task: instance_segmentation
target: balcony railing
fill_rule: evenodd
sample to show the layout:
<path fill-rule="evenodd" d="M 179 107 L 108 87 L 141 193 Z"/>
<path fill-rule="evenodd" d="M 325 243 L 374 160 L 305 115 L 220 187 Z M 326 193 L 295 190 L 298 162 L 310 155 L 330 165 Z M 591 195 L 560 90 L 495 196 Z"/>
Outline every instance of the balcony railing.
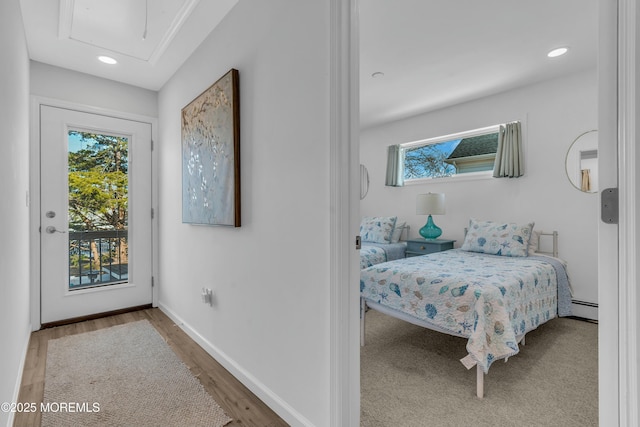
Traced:
<path fill-rule="evenodd" d="M 102 230 L 101 231 L 69 232 L 69 289 L 75 289 L 107 285 L 119 283 L 126 283 L 128 279 L 128 230 Z"/>

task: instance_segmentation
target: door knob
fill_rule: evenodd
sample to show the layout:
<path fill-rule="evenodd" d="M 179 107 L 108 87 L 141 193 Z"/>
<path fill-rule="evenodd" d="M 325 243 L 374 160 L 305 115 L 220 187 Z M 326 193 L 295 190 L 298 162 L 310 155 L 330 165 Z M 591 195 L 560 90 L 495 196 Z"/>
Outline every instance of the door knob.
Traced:
<path fill-rule="evenodd" d="M 48 234 L 52 234 L 57 232 L 58 233 L 65 233 L 65 231 L 63 231 L 57 230 L 55 226 L 47 226 L 45 230 Z"/>

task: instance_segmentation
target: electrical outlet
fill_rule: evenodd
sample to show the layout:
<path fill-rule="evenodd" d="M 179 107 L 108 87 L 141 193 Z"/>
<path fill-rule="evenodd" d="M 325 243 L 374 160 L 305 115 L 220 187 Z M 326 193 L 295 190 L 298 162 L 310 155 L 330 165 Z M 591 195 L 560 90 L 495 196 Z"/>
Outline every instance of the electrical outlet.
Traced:
<path fill-rule="evenodd" d="M 202 288 L 201 298 L 203 303 L 208 304 L 212 307 L 213 301 L 213 291 L 210 289 L 206 288 Z"/>

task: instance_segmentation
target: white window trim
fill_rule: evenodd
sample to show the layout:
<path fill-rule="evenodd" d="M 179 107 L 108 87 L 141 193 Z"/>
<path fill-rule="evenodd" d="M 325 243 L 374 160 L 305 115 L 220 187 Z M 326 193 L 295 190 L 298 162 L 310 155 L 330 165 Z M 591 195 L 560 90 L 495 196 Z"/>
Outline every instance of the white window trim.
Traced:
<path fill-rule="evenodd" d="M 500 128 L 503 124 L 498 124 L 480 128 L 446 135 L 442 136 L 399 144 L 403 150 L 425 146 L 458 139 L 463 139 L 486 134 L 499 132 Z M 461 173 L 450 176 L 444 177 L 404 178 L 404 185 L 415 185 L 433 183 L 441 183 L 488 179 L 492 178 L 493 174 L 493 170 Z"/>
<path fill-rule="evenodd" d="M 498 124 L 490 126 L 467 131 L 460 132 L 447 135 L 410 142 L 399 144 L 402 149 L 407 149 L 419 147 L 457 139 L 462 139 L 481 135 L 485 134 L 498 132 L 502 124 Z"/>
<path fill-rule="evenodd" d="M 458 182 L 465 181 L 491 179 L 493 178 L 493 170 L 486 170 L 488 171 L 472 172 L 462 173 L 450 176 L 442 177 L 430 177 L 410 179 L 404 179 L 404 186 L 417 185 L 440 183 Z"/>

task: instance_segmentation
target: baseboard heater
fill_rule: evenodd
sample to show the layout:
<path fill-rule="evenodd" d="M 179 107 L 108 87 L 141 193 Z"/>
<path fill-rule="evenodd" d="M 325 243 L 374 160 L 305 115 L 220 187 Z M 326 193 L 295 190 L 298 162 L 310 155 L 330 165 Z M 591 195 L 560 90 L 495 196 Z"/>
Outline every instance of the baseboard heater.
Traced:
<path fill-rule="evenodd" d="M 572 300 L 572 304 L 580 305 L 590 307 L 598 308 L 598 304 L 596 303 L 589 302 L 577 300 Z"/>

